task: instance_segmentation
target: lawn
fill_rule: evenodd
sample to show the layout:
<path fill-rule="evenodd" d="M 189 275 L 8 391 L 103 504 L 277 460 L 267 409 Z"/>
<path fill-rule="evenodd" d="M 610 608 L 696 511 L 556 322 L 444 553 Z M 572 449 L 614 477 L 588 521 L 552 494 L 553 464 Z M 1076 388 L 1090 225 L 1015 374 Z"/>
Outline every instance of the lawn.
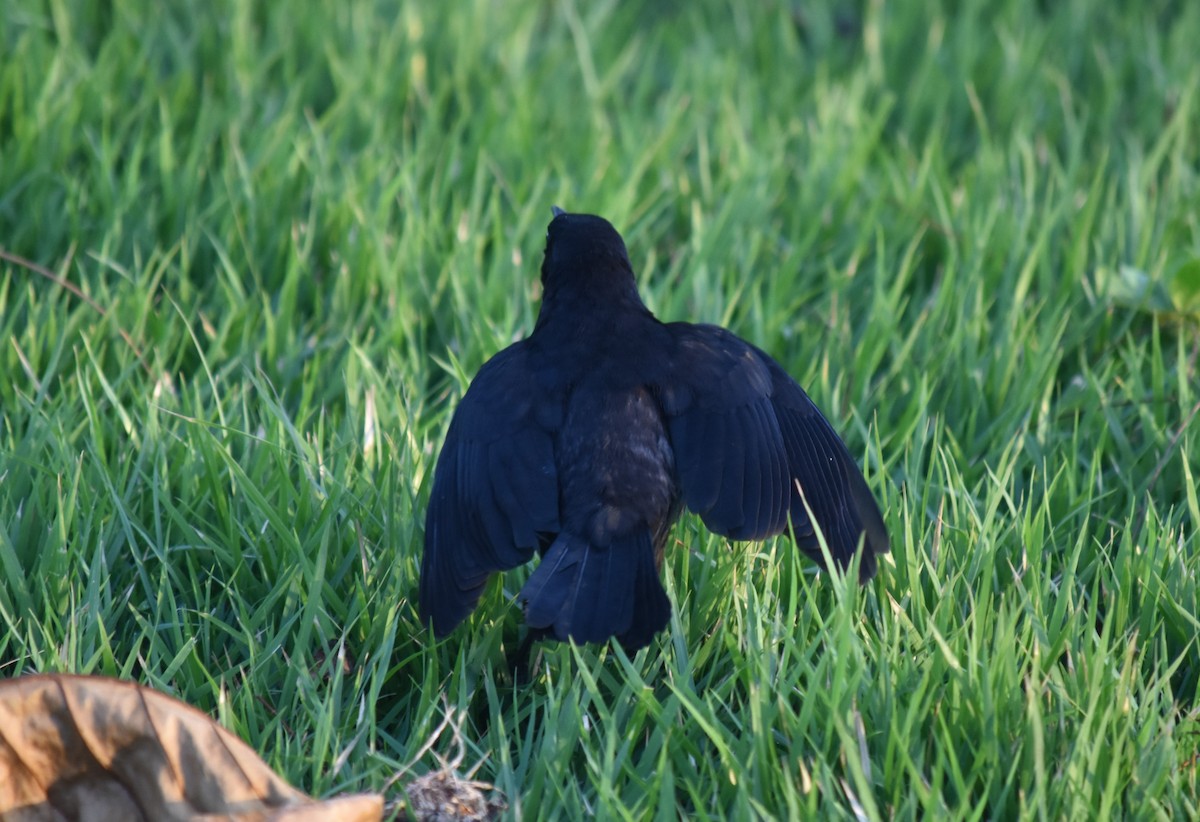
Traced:
<path fill-rule="evenodd" d="M 447 761 L 504 793 L 512 815 L 533 818 L 1195 818 L 1200 812 L 1200 418 L 1200 4 L 1192 2 L 736 3 L 497 2 L 179 3 L 0 0 L 0 677 L 55 671 L 117 675 L 159 688 L 212 713 L 298 786 L 316 795 L 398 787 Z M 432 468 L 453 409 L 480 364 L 533 327 L 543 235 L 552 205 L 606 215 L 625 234 L 646 303 L 662 318 L 721 323 L 771 353 L 809 390 L 862 461 L 885 514 L 894 549 L 865 589 L 817 570 L 784 540 L 730 545 L 687 515 L 674 532 L 663 573 L 675 607 L 669 632 L 631 659 L 614 647 L 546 646 L 531 683 L 514 686 L 506 661 L 523 631 L 513 599 L 528 571 L 494 580 L 470 622 L 439 644 L 418 623 L 414 600 Z"/>

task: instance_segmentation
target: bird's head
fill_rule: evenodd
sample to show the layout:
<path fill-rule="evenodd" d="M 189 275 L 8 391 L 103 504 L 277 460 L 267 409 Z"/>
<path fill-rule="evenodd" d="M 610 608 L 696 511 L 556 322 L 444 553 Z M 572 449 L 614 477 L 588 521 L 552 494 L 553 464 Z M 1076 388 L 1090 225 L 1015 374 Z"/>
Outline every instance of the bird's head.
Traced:
<path fill-rule="evenodd" d="M 554 216 L 547 229 L 545 252 L 541 268 L 541 277 L 545 299 L 550 300 L 563 293 L 600 299 L 633 298 L 639 302 L 633 270 L 622 237 L 606 219 L 594 215 L 569 213 L 555 206 L 553 210 Z"/>

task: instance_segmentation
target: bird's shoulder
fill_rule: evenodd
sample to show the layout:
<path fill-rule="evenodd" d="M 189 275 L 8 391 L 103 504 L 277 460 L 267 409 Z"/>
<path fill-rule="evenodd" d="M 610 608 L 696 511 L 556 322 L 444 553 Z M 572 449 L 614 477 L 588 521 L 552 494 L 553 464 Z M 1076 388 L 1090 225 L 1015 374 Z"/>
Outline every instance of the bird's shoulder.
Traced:
<path fill-rule="evenodd" d="M 457 439 L 485 443 L 509 437 L 516 431 L 531 426 L 550 432 L 557 430 L 562 424 L 562 385 L 553 370 L 545 367 L 536 348 L 527 340 L 521 340 L 503 349 L 485 362 L 469 385 L 457 409 L 448 435 Z"/>
<path fill-rule="evenodd" d="M 728 330 L 715 325 L 675 322 L 664 325 L 669 343 L 665 349 L 656 383 L 664 410 L 671 417 L 698 407 L 737 407 L 771 396 L 774 389 L 771 371 L 763 353 Z"/>

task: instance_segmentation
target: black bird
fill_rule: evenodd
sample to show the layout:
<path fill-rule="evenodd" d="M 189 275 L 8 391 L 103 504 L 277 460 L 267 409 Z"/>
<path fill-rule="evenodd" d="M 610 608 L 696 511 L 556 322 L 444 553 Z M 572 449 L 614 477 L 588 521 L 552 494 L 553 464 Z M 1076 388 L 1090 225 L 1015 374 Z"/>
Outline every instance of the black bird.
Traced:
<path fill-rule="evenodd" d="M 437 463 L 427 517 L 420 585 L 420 615 L 442 637 L 470 615 L 491 574 L 526 563 L 537 550 L 543 558 L 519 594 L 532 634 L 592 643 L 616 637 L 629 652 L 646 645 L 669 621 L 670 605 L 659 577 L 664 543 L 683 506 L 698 514 L 709 529 L 733 540 L 758 540 L 790 529 L 796 544 L 812 558 L 822 559 L 813 520 L 823 533 L 832 559 L 846 567 L 862 541 L 859 577 L 865 583 L 876 571 L 875 555 L 890 550 L 879 508 L 857 465 L 836 432 L 797 383 L 770 356 L 718 326 L 659 322 L 641 301 L 624 241 L 610 223 L 598 216 L 566 213 L 555 207 L 541 267 L 543 300 L 533 334 L 498 353 L 481 368 L 456 410 Z"/>

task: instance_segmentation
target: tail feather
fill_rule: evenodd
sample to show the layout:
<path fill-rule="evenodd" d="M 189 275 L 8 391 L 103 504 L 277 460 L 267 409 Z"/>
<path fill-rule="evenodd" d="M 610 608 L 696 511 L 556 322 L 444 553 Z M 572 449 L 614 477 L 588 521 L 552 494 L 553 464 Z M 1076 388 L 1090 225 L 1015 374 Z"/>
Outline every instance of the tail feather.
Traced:
<path fill-rule="evenodd" d="M 551 628 L 558 622 L 559 616 L 566 608 L 575 586 L 579 565 L 587 551 L 586 543 L 568 534 L 562 534 L 548 548 L 537 567 L 520 592 L 519 599 L 524 606 L 526 622 L 531 628 Z"/>
<path fill-rule="evenodd" d="M 653 553 L 653 550 L 640 557 L 633 595 L 634 606 L 633 615 L 629 629 L 617 637 L 628 654 L 650 644 L 655 634 L 667 627 L 670 618 L 671 606 L 660 579 Z"/>
<path fill-rule="evenodd" d="M 554 541 L 518 596 L 525 607 L 526 622 L 531 628 L 551 630 L 557 639 L 580 642 L 603 642 L 614 636 L 630 651 L 642 647 L 668 622 L 670 607 L 658 576 L 649 532 L 628 534 L 603 547 L 591 546 L 582 538 L 564 532 Z"/>

